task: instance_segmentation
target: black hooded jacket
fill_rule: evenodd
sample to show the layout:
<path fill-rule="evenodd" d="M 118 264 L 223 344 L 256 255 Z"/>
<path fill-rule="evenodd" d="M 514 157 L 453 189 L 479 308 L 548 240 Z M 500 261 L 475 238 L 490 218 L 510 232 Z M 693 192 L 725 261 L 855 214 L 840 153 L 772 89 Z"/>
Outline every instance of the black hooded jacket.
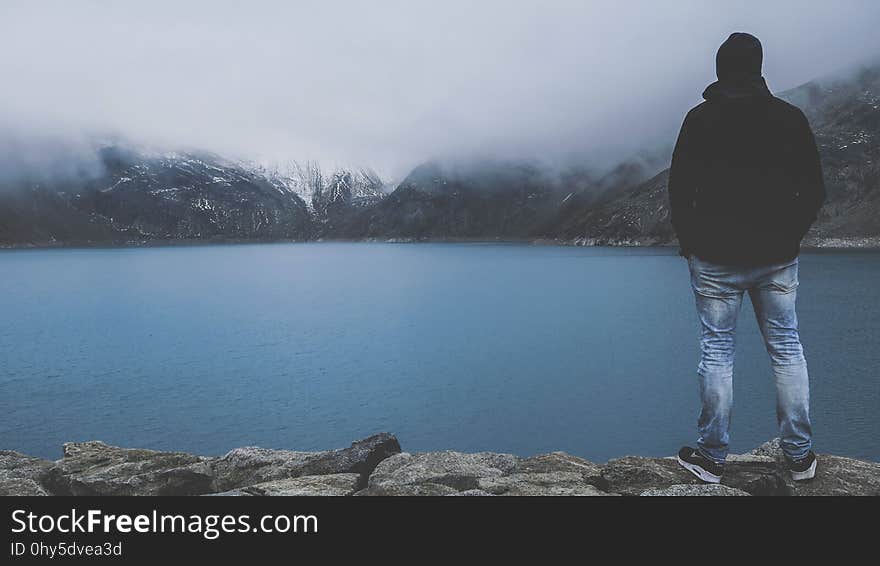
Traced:
<path fill-rule="evenodd" d="M 692 109 L 685 118 L 674 150 L 668 185 L 672 223 L 679 240 L 682 256 L 693 254 L 704 260 L 725 264 L 758 265 L 787 261 L 798 255 L 802 238 L 814 221 L 826 196 L 817 147 L 807 119 L 798 108 L 772 95 L 761 75 L 761 46 L 757 39 L 747 34 L 733 34 L 720 48 L 716 59 L 718 80 L 703 91 L 705 102 Z"/>

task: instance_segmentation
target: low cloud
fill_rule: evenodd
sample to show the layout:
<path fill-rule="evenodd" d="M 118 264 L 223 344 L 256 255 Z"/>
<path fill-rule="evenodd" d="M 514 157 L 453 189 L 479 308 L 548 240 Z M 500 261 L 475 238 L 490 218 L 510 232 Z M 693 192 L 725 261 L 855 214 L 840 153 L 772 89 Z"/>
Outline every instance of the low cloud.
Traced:
<path fill-rule="evenodd" d="M 99 148 L 96 139 L 82 132 L 74 130 L 61 131 L 46 127 L 36 128 L 0 122 L 0 189 L 22 183 L 49 183 L 60 180 L 85 179 L 97 177 L 105 171 L 98 152 Z"/>
<path fill-rule="evenodd" d="M 561 163 L 606 163 L 671 141 L 686 110 L 697 102 L 704 86 L 714 79 L 714 51 L 732 30 L 757 34 L 765 47 L 765 73 L 772 90 L 783 90 L 880 53 L 876 24 L 880 19 L 880 4 L 874 1 L 678 2 L 561 1 L 533 2 L 470 1 L 426 2 L 418 1 L 176 2 L 35 2 L 8 0 L 0 20 L 0 129 L 0 150 L 29 157 L 0 160 L 0 167 L 49 163 L 53 171 L 82 148 L 76 136 L 98 131 L 173 147 L 198 147 L 235 157 L 268 160 L 318 160 L 326 164 L 372 165 L 385 175 L 400 176 L 425 159 L 483 156 L 506 159 L 523 157 Z M 73 131 L 73 142 L 64 142 L 45 154 L 21 141 L 23 132 L 42 142 Z"/>

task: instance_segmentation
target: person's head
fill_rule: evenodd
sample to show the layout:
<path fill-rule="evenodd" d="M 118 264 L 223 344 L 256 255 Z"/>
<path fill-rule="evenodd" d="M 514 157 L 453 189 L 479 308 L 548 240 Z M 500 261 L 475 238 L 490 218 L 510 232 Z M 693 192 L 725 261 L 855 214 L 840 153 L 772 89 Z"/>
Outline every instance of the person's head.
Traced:
<path fill-rule="evenodd" d="M 737 32 L 730 35 L 726 41 L 720 46 L 716 55 L 716 73 L 719 80 L 724 81 L 738 80 L 762 76 L 762 67 L 763 53 L 760 41 L 752 34 Z"/>

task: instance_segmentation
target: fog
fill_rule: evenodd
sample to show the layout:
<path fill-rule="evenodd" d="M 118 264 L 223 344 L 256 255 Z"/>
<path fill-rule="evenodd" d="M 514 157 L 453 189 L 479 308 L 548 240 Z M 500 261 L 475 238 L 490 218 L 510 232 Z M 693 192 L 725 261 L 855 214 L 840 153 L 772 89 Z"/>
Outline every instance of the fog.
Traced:
<path fill-rule="evenodd" d="M 93 135 L 116 135 L 161 146 L 203 148 L 233 157 L 263 160 L 318 160 L 325 163 L 369 165 L 387 176 L 401 176 L 424 160 L 483 156 L 539 159 L 553 163 L 608 163 L 639 151 L 671 143 L 683 116 L 713 79 L 716 47 L 733 31 L 747 31 L 761 38 L 765 54 L 764 74 L 772 91 L 786 90 L 816 77 L 853 66 L 880 53 L 880 4 L 876 0 L 829 2 L 588 1 L 356 1 L 146 2 L 76 1 L 41 2 L 4 0 L 0 16 L 0 133 L 1 167 L 41 165 L 40 140 L 50 139 L 60 155 L 79 156 L 77 144 Z"/>

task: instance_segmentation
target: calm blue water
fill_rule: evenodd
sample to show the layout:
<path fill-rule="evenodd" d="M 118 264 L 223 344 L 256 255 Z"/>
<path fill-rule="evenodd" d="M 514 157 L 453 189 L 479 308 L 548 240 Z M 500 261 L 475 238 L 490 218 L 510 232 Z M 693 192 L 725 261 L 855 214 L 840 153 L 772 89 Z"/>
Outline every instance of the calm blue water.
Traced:
<path fill-rule="evenodd" d="M 240 445 L 309 450 L 338 447 L 379 430 L 397 433 L 405 450 L 507 451 L 523 455 L 560 449 L 598 461 L 627 454 L 668 455 L 693 438 L 698 406 L 696 376 L 698 326 L 684 261 L 670 250 L 537 247 L 509 245 L 410 245 L 325 243 L 116 249 L 11 251 L 0 252 L 0 447 L 57 459 L 62 442 L 95 439 L 118 445 L 219 454 Z M 880 348 L 880 253 L 837 252 L 802 255 L 799 313 L 813 387 L 813 413 L 817 450 L 880 460 Z M 737 360 L 732 449 L 742 452 L 775 435 L 774 391 L 770 368 L 748 303 L 744 304 Z"/>

